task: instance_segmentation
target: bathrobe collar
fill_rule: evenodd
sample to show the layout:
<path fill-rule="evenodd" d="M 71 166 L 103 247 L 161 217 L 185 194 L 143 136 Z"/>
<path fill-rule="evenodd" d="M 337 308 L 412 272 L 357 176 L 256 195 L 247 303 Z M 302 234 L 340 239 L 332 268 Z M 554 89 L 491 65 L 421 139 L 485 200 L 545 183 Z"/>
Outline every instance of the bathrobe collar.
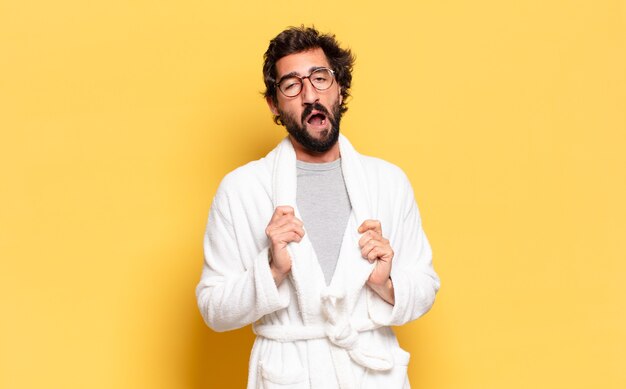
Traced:
<path fill-rule="evenodd" d="M 290 276 L 296 290 L 304 324 L 321 324 L 325 322 L 339 322 L 349 320 L 349 314 L 356 303 L 356 299 L 375 266 L 362 258 L 358 242 L 360 235 L 356 230 L 365 220 L 374 218 L 376 213 L 372 206 L 367 177 L 360 157 L 346 137 L 340 134 L 338 142 L 340 150 L 342 171 L 349 198 L 352 206 L 352 210 L 344 236 L 337 265 L 331 283 L 327 286 L 320 266 L 310 240 L 306 234 L 300 243 L 292 242 L 288 246 L 292 261 Z M 276 148 L 272 172 L 272 198 L 274 206 L 287 205 L 294 208 L 296 217 L 301 218 L 296 202 L 297 184 L 296 153 L 291 142 L 287 136 Z"/>

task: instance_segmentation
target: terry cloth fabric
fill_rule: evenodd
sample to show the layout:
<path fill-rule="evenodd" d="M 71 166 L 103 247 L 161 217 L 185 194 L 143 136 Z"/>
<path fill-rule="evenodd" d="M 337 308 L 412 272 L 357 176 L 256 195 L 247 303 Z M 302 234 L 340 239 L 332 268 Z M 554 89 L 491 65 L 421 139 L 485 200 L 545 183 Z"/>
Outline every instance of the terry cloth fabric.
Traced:
<path fill-rule="evenodd" d="M 339 140 L 341 167 L 352 209 L 345 231 L 336 268 L 330 284 L 326 283 L 310 239 L 305 235 L 301 242 L 287 245 L 293 265 L 289 276 L 277 287 L 272 277 L 268 261 L 268 241 L 264 231 L 277 205 L 292 205 L 298 218 L 302 218 L 297 205 L 297 176 L 295 151 L 287 137 L 265 157 L 237 169 L 226 176 L 220 185 L 212 204 L 204 242 L 205 261 L 201 278 L 196 290 L 199 308 L 206 323 L 216 331 L 235 329 L 251 324 L 257 335 L 250 357 L 248 389 L 269 388 L 380 388 L 393 389 L 408 388 L 407 367 L 409 356 L 399 345 L 390 327 L 404 324 L 421 316 L 431 308 L 440 285 L 438 276 L 433 269 L 431 248 L 422 228 L 420 216 L 409 181 L 399 168 L 382 160 L 358 154 L 342 134 Z M 394 253 L 391 275 L 394 284 L 395 305 L 388 304 L 364 284 L 375 266 L 361 257 L 357 228 L 366 219 L 378 219 Z"/>

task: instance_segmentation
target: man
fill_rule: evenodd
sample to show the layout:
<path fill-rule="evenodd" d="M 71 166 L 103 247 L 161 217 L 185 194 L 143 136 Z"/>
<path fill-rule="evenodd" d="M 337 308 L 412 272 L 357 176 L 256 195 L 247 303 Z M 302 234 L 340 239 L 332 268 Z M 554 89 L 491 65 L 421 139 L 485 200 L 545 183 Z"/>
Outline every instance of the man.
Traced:
<path fill-rule="evenodd" d="M 205 261 L 201 279 L 196 291 L 199 308 L 206 323 L 215 331 L 226 331 L 252 324 L 257 336 L 250 357 L 248 388 L 386 388 L 409 388 L 407 369 L 409 354 L 401 349 L 389 325 L 401 325 L 429 311 L 439 287 L 439 280 L 431 265 L 431 249 L 422 229 L 420 217 L 409 181 L 399 168 L 381 160 L 360 155 L 339 132 L 340 119 L 346 108 L 354 59 L 350 51 L 340 48 L 333 35 L 321 34 L 313 28 L 288 28 L 274 38 L 264 56 L 265 97 L 276 122 L 286 126 L 289 136 L 264 158 L 236 169 L 224 178 L 213 201 L 205 237 Z"/>

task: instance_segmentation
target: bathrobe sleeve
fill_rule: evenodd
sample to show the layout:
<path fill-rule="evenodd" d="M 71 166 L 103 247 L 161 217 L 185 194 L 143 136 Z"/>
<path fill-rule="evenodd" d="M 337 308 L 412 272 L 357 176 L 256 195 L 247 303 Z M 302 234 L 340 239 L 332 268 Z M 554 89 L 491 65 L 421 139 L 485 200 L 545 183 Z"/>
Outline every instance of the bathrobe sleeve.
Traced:
<path fill-rule="evenodd" d="M 439 279 L 432 266 L 432 251 L 421 224 L 420 213 L 414 198 L 413 191 L 408 179 L 402 172 L 401 179 L 402 197 L 399 202 L 400 206 L 398 219 L 389 238 L 394 254 L 392 264 L 391 277 L 394 287 L 395 302 L 393 306 L 387 303 L 376 293 L 368 288 L 368 309 L 371 319 L 376 323 L 382 325 L 402 325 L 423 315 L 431 309 L 440 285 Z M 383 233 L 386 228 L 383 224 Z"/>
<path fill-rule="evenodd" d="M 209 218 L 204 239 L 204 250 L 205 258 L 201 279 L 196 289 L 197 302 L 203 318 L 208 326 L 217 332 L 240 328 L 254 322 L 263 316 L 288 306 L 290 298 L 287 283 L 283 282 L 277 289 L 270 270 L 267 246 L 259 250 L 251 249 L 244 253 L 239 248 L 238 241 L 247 242 L 252 248 L 257 246 L 246 236 L 238 236 L 230 217 L 228 197 L 218 191 L 209 214 Z M 263 232 L 265 226 L 260 226 Z"/>

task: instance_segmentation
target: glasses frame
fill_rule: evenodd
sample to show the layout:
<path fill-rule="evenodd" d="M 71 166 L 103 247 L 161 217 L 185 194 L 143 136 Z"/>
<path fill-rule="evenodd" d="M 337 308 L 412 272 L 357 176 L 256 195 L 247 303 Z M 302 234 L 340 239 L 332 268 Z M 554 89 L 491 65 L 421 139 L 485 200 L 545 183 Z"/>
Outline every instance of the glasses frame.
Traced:
<path fill-rule="evenodd" d="M 291 98 L 296 97 L 302 93 L 304 83 L 304 79 L 308 79 L 311 84 L 315 90 L 320 91 L 324 91 L 330 89 L 334 83 L 335 79 L 335 73 L 332 69 L 325 67 L 320 67 L 313 70 L 306 76 L 300 76 L 295 74 L 287 75 L 282 77 L 274 84 L 280 92 L 286 97 Z M 310 76 L 314 73 L 321 70 L 325 70 L 331 73 L 331 81 L 330 85 L 326 88 L 321 89 L 315 86 L 315 84 L 310 80 Z M 280 87 L 280 84 L 284 79 L 294 77 L 299 79 L 301 84 L 300 89 L 298 93 L 292 96 L 287 95 Z"/>

